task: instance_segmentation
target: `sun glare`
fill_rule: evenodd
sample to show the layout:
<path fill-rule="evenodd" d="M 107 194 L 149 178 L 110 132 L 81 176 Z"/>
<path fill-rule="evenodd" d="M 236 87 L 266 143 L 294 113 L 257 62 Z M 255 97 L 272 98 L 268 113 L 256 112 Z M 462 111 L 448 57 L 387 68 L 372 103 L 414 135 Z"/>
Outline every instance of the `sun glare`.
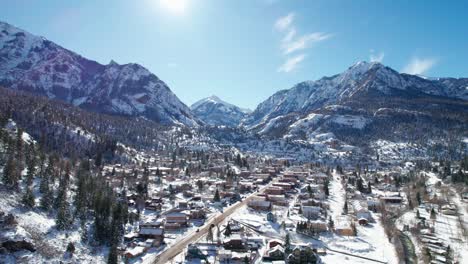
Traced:
<path fill-rule="evenodd" d="M 177 14 L 183 14 L 187 8 L 188 4 L 188 0 L 160 0 L 160 5 L 166 10 L 172 13 Z"/>

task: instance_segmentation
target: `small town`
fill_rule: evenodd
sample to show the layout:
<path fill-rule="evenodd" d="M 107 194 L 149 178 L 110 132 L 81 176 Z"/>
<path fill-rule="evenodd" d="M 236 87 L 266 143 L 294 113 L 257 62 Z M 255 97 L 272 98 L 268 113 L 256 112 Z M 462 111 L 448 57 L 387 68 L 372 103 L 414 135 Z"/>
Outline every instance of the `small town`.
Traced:
<path fill-rule="evenodd" d="M 418 164 L 406 163 L 405 167 L 389 166 L 383 162 L 369 161 L 374 166 L 338 167 L 333 168 L 319 164 L 296 164 L 290 159 L 269 159 L 256 156 L 243 156 L 226 151 L 205 156 L 188 152 L 181 155 L 141 157 L 143 166 L 123 166 L 119 164 L 104 166 L 103 172 L 117 192 L 122 194 L 128 205 L 131 222 L 127 225 L 121 252 L 127 263 L 242 263 L 320 263 L 321 259 L 328 261 L 339 261 L 342 257 L 368 260 L 383 263 L 397 263 L 398 254 L 403 254 L 406 245 L 401 245 L 401 251 L 380 251 L 376 249 L 389 246 L 394 237 L 420 239 L 426 254 L 440 263 L 451 263 L 457 257 L 453 253 L 462 250 L 466 233 L 457 227 L 464 221 L 457 208 L 465 206 L 468 201 L 468 192 L 462 198 L 456 197 L 453 190 L 438 190 L 443 179 L 436 176 L 443 170 L 415 176 Z M 448 239 L 444 233 L 448 228 L 453 236 Z M 396 226 L 387 218 L 399 218 Z M 460 167 L 452 166 L 450 171 L 458 171 Z M 436 218 L 443 219 L 444 223 L 435 222 Z M 441 164 L 429 164 L 436 169 Z M 451 243 L 455 237 L 460 243 Z M 417 187 L 407 186 L 416 183 Z"/>

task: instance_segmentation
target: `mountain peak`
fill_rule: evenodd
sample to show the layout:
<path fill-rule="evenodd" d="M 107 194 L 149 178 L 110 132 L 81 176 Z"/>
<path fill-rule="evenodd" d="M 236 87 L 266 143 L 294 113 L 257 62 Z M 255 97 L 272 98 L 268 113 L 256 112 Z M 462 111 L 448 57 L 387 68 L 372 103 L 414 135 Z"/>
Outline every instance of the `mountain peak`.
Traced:
<path fill-rule="evenodd" d="M 108 65 L 111 66 L 119 66 L 119 65 L 116 61 L 112 60 L 111 60 Z"/>
<path fill-rule="evenodd" d="M 363 61 L 359 61 L 357 62 L 348 68 L 348 71 L 360 72 L 362 73 L 374 68 L 381 68 L 385 67 L 384 65 L 379 62 L 371 62 Z"/>
<path fill-rule="evenodd" d="M 199 100 L 190 107 L 197 117 L 198 117 L 206 123 L 212 125 L 237 126 L 240 122 L 250 111 L 226 102 L 222 100 L 216 95 L 212 95 L 212 96 Z"/>

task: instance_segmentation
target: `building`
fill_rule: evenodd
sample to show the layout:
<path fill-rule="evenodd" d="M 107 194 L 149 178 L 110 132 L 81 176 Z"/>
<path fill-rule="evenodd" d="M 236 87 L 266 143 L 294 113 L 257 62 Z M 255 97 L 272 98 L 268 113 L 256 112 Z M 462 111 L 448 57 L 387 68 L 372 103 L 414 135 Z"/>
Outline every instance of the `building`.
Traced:
<path fill-rule="evenodd" d="M 339 235 L 346 236 L 354 236 L 354 231 L 352 225 L 352 221 L 350 217 L 346 215 L 342 215 L 337 217 L 334 222 L 335 229 L 335 233 Z"/>
<path fill-rule="evenodd" d="M 316 206 L 307 206 L 301 205 L 302 215 L 308 219 L 318 219 L 320 216 L 321 212 L 321 208 Z"/>
<path fill-rule="evenodd" d="M 178 229 L 182 227 L 186 227 L 188 222 L 187 215 L 183 213 L 179 212 L 171 212 L 166 215 L 166 218 L 165 229 Z"/>
<path fill-rule="evenodd" d="M 248 202 L 248 206 L 253 209 L 263 211 L 270 211 L 272 207 L 272 203 L 270 201 L 266 201 L 263 197 L 254 197 L 253 199 Z"/>
<path fill-rule="evenodd" d="M 368 206 L 367 201 L 355 200 L 352 202 L 353 210 L 353 211 L 357 219 L 365 219 L 368 221 L 372 220 L 371 219 L 371 215 L 368 209 Z"/>
<path fill-rule="evenodd" d="M 164 240 L 164 229 L 160 228 L 142 227 L 144 228 L 140 228 L 139 235 L 139 237 L 147 239 L 152 239 L 154 240 L 153 245 L 156 246 L 163 244 Z"/>

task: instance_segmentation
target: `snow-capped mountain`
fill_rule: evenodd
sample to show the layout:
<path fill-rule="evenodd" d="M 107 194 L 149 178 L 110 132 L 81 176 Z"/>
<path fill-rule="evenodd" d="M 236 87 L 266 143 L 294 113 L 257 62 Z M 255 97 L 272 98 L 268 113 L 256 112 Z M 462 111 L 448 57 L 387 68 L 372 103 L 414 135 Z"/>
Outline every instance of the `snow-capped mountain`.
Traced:
<path fill-rule="evenodd" d="M 230 126 L 238 126 L 241 120 L 245 118 L 250 111 L 251 110 L 240 108 L 234 105 L 228 103 L 213 95 L 213 96 L 203 99 L 195 103 L 190 107 L 193 112 L 199 119 L 203 121 L 207 124 L 215 126 L 221 125 Z"/>
<path fill-rule="evenodd" d="M 440 78 L 435 80 L 425 79 L 415 75 L 401 74 L 396 71 L 377 62 L 358 62 L 340 74 L 329 77 L 325 77 L 315 81 L 308 81 L 300 83 L 288 90 L 283 90 L 276 93 L 260 104 L 250 116 L 245 120 L 244 125 L 251 128 L 258 126 L 263 126 L 274 118 L 292 113 L 299 113 L 304 114 L 331 104 L 339 104 L 352 98 L 357 99 L 355 95 L 365 92 L 377 92 L 382 95 L 391 96 L 396 94 L 417 92 L 433 96 L 447 97 L 457 99 L 468 100 L 468 79 Z"/>
<path fill-rule="evenodd" d="M 440 130 L 455 129 L 459 131 L 468 130 L 468 79 L 443 78 L 433 79 L 423 78 L 414 75 L 402 74 L 379 63 L 359 62 L 349 68 L 343 73 L 329 77 L 325 77 L 316 81 L 308 81 L 300 83 L 288 90 L 279 91 L 258 106 L 253 113 L 243 121 L 242 125 L 254 132 L 271 137 L 280 137 L 313 141 L 322 135 L 341 134 L 341 139 L 362 139 L 366 137 L 380 137 L 384 134 L 400 137 L 405 137 L 404 129 L 426 129 L 427 136 L 431 131 Z"/>
<path fill-rule="evenodd" d="M 88 110 L 113 114 L 136 116 L 142 116 L 166 124 L 181 123 L 190 126 L 197 126 L 198 122 L 191 113 L 190 109 L 177 98 L 163 81 L 143 67 L 137 64 L 126 64 L 120 65 L 113 61 L 106 65 L 87 59 L 44 38 L 36 36 L 4 22 L 0 22 L 0 85 L 12 89 L 25 91 L 65 101 Z"/>

